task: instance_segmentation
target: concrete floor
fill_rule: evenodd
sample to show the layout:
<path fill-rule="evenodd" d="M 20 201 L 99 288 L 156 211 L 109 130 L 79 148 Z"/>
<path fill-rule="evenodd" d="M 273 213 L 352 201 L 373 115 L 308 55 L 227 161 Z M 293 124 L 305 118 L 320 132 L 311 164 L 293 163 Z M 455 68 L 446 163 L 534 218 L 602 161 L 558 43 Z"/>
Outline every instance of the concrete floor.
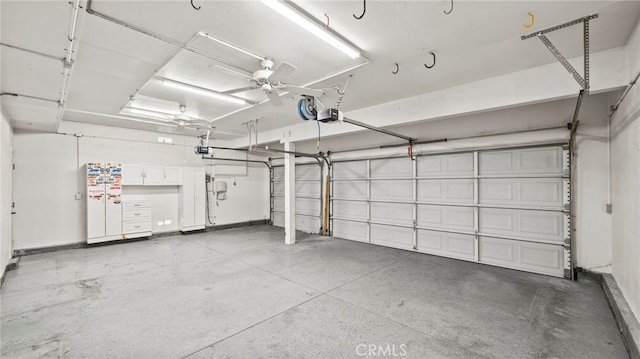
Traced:
<path fill-rule="evenodd" d="M 596 283 L 571 281 L 326 237 L 308 236 L 292 246 L 283 245 L 284 231 L 266 225 L 27 256 L 22 258 L 18 270 L 9 272 L 1 292 L 1 357 L 12 358 L 60 357 L 77 358 L 370 358 L 391 357 L 422 358 L 629 358 L 601 289 Z"/>

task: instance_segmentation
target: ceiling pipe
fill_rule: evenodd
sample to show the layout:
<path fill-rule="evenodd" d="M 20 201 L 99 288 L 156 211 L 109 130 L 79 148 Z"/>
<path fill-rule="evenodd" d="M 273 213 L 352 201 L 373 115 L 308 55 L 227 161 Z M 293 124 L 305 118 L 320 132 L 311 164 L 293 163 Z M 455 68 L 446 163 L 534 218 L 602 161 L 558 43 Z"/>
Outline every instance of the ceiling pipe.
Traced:
<path fill-rule="evenodd" d="M 80 0 L 74 0 L 72 4 L 72 18 L 70 24 L 68 36 L 68 42 L 65 56 L 63 60 L 63 77 L 58 104 L 58 113 L 56 119 L 57 120 L 56 127 L 56 131 L 58 130 L 60 122 L 62 119 L 66 103 L 69 81 L 74 62 L 74 47 L 76 39 L 76 35 L 78 15 L 80 7 L 79 4 Z"/>
<path fill-rule="evenodd" d="M 2 96 L 23 97 L 37 100 L 55 103 L 58 103 L 58 100 L 44 98 L 42 97 L 33 96 L 21 94 L 6 92 L 2 92 L 1 91 L 0 96 Z"/>
<path fill-rule="evenodd" d="M 14 49 L 33 54 L 58 61 L 64 61 L 64 58 L 57 57 L 52 55 L 33 50 L 28 49 L 0 42 L 0 45 L 3 46 Z"/>

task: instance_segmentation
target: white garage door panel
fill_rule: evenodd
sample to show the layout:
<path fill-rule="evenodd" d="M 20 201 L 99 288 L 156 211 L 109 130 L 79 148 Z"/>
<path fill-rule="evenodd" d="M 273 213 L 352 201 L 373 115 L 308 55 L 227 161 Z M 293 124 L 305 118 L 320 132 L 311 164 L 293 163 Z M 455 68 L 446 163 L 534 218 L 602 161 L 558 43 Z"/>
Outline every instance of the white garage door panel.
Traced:
<path fill-rule="evenodd" d="M 552 211 L 542 211 L 520 210 L 489 208 L 479 208 L 479 231 L 484 235 L 497 235 L 509 237 L 524 237 L 552 241 L 562 244 L 564 241 L 564 228 L 565 216 L 562 212 Z"/>
<path fill-rule="evenodd" d="M 284 212 L 284 197 L 274 197 L 274 211 L 280 212 Z"/>
<path fill-rule="evenodd" d="M 275 184 L 274 182 L 274 196 L 277 196 L 284 197 L 284 183 L 280 183 L 276 182 Z"/>
<path fill-rule="evenodd" d="M 296 215 L 295 220 L 296 230 L 305 232 L 310 233 L 318 233 L 320 226 L 320 220 L 318 217 L 314 217 L 301 215 Z"/>
<path fill-rule="evenodd" d="M 570 250 L 565 243 L 570 236 L 569 212 L 565 210 L 570 202 L 568 177 L 570 166 L 568 151 L 560 145 L 538 147 L 474 151 L 470 152 L 419 156 L 412 163 L 407 157 L 392 159 L 374 159 L 335 163 L 338 175 L 348 180 L 333 180 L 332 212 L 334 235 L 381 245 L 561 277 L 570 274 Z"/>
<path fill-rule="evenodd" d="M 479 175 L 515 175 L 538 174 L 557 174 L 559 175 L 563 173 L 563 152 L 561 147 L 549 147 L 545 148 L 536 148 L 515 150 L 479 152 Z"/>
<path fill-rule="evenodd" d="M 417 197 L 420 202 L 458 204 L 473 204 L 473 196 L 474 186 L 473 179 L 454 179 L 450 180 L 417 180 Z"/>
<path fill-rule="evenodd" d="M 512 179 L 481 179 L 479 182 L 479 200 L 481 204 L 493 204 L 523 206 L 536 206 L 562 208 L 563 202 L 563 178 L 514 178 Z"/>
<path fill-rule="evenodd" d="M 313 180 L 320 181 L 320 166 L 316 164 L 310 165 L 296 165 L 295 170 L 295 179 L 298 180 L 302 179 L 303 180 Z"/>
<path fill-rule="evenodd" d="M 367 237 L 367 223 L 348 221 L 333 219 L 333 235 L 336 237 L 363 242 L 368 242 Z"/>
<path fill-rule="evenodd" d="M 442 177 L 465 176 L 474 176 L 473 168 L 474 164 L 473 157 L 473 153 L 464 153 L 462 154 L 455 154 L 431 156 L 426 156 L 418 157 L 417 161 L 417 177 Z"/>
<path fill-rule="evenodd" d="M 319 181 L 310 181 L 306 182 L 296 182 L 295 185 L 296 196 L 305 197 L 309 197 L 320 198 L 321 189 L 320 186 Z"/>
<path fill-rule="evenodd" d="M 297 165 L 295 171 L 296 171 L 295 194 L 296 229 L 304 232 L 317 233 L 320 227 L 321 192 L 320 183 L 320 167 L 314 163 L 309 165 Z M 279 227 L 284 227 L 284 209 L 285 205 L 284 190 L 284 166 L 278 166 L 273 168 L 274 177 L 273 186 L 273 225 Z"/>
<path fill-rule="evenodd" d="M 371 199 L 384 200 L 407 201 L 412 201 L 413 197 L 413 180 L 379 180 L 371 182 Z"/>
<path fill-rule="evenodd" d="M 406 177 L 411 178 L 413 175 L 413 164 L 411 159 L 407 157 L 407 158 L 388 159 L 376 160 L 371 160 L 370 165 L 370 174 L 371 178 L 390 177 Z"/>
<path fill-rule="evenodd" d="M 367 181 L 338 181 L 333 183 L 333 196 L 337 198 L 362 199 L 367 199 L 367 189 L 368 185 Z"/>
<path fill-rule="evenodd" d="M 284 213 L 280 212 L 274 212 L 273 217 L 273 225 L 277 227 L 284 227 L 285 223 L 285 220 Z"/>
<path fill-rule="evenodd" d="M 350 179 L 355 178 L 361 178 L 365 179 L 368 177 L 367 170 L 367 163 L 364 161 L 352 161 L 348 162 L 342 162 L 332 164 L 333 179 L 342 179 L 346 178 Z"/>
<path fill-rule="evenodd" d="M 333 200 L 333 211 L 332 215 L 337 218 L 348 219 L 361 220 L 366 221 L 368 216 L 368 204 L 365 202 L 359 202 L 347 201 Z"/>
<path fill-rule="evenodd" d="M 375 224 L 371 224 L 371 243 L 402 249 L 413 249 L 413 229 Z"/>
<path fill-rule="evenodd" d="M 417 230 L 417 250 L 424 253 L 433 254 L 460 259 L 471 260 L 475 260 L 475 249 L 474 251 L 475 241 L 473 235 L 468 235 L 426 230 Z"/>
<path fill-rule="evenodd" d="M 418 205 L 417 210 L 417 225 L 420 227 L 424 227 L 457 231 L 474 231 L 474 209 L 470 207 L 450 206 L 434 205 Z"/>
<path fill-rule="evenodd" d="M 296 198 L 296 214 L 301 214 L 315 216 L 319 216 L 320 210 L 320 200 L 316 199 Z"/>
<path fill-rule="evenodd" d="M 276 167 L 273 167 L 274 181 L 279 182 L 284 182 L 284 167 L 280 166 Z"/>
<path fill-rule="evenodd" d="M 558 245 L 545 244 L 496 238 L 484 237 L 480 237 L 479 242 L 479 256 L 480 262 L 495 265 L 511 268 L 521 269 L 533 272 L 557 276 L 563 276 L 564 272 L 563 265 L 563 248 Z"/>
<path fill-rule="evenodd" d="M 413 226 L 413 205 L 409 204 L 374 203 L 371 203 L 371 221 L 375 222 L 409 226 Z"/>

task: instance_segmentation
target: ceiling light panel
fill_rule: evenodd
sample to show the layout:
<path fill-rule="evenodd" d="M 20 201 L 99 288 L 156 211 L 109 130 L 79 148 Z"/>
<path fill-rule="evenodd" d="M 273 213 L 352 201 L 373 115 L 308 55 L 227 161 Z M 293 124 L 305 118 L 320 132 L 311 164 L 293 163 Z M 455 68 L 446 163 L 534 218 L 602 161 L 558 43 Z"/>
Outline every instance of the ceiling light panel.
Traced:
<path fill-rule="evenodd" d="M 246 100 L 241 98 L 227 95 L 208 89 L 172 80 L 166 79 L 162 79 L 161 82 L 164 86 L 197 94 L 228 102 L 233 103 L 240 105 L 244 105 L 248 104 Z"/>

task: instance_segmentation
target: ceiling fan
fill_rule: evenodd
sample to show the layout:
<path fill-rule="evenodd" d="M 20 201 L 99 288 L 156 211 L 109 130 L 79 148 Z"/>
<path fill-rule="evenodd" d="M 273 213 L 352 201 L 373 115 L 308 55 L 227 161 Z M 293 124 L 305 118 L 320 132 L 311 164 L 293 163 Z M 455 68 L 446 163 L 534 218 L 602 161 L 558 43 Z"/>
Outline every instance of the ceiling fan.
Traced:
<path fill-rule="evenodd" d="M 248 79 L 255 84 L 251 86 L 235 89 L 223 92 L 226 94 L 231 94 L 259 88 L 265 93 L 272 105 L 277 106 L 282 106 L 283 104 L 280 93 L 277 91 L 287 92 L 290 94 L 301 94 L 319 97 L 325 93 L 322 90 L 299 86 L 294 85 L 282 82 L 287 77 L 296 70 L 295 66 L 289 63 L 285 62 L 281 64 L 274 70 L 272 70 L 274 62 L 268 58 L 264 58 L 261 62 L 263 68 L 254 72 L 252 77 Z"/>

